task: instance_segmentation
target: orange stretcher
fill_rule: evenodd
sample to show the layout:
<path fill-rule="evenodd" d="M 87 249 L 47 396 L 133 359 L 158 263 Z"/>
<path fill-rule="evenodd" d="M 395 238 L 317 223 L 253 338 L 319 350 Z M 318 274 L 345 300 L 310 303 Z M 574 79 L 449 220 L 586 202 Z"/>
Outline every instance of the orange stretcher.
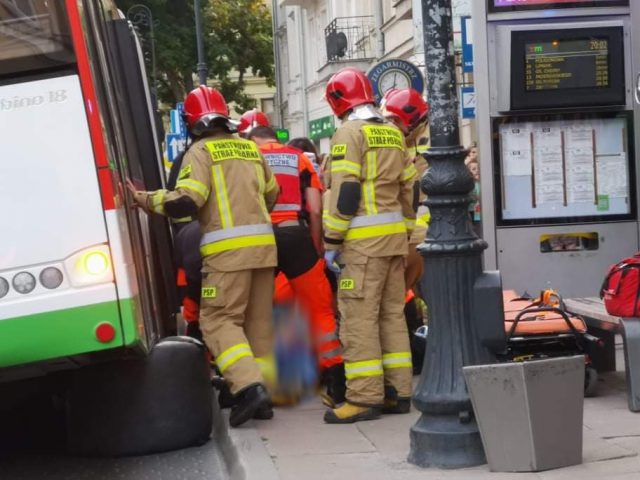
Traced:
<path fill-rule="evenodd" d="M 521 298 L 514 290 L 504 290 L 503 295 L 505 326 L 505 333 L 520 336 L 571 333 L 577 332 L 583 334 L 587 332 L 587 326 L 582 318 L 570 315 L 564 315 L 555 308 L 560 307 L 560 298 L 554 299 L 555 292 L 549 291 L 543 292 L 542 298 L 536 299 Z M 516 317 L 524 311 L 516 323 Z M 567 317 L 573 328 L 568 324 Z M 547 305 L 550 309 L 543 308 Z"/>

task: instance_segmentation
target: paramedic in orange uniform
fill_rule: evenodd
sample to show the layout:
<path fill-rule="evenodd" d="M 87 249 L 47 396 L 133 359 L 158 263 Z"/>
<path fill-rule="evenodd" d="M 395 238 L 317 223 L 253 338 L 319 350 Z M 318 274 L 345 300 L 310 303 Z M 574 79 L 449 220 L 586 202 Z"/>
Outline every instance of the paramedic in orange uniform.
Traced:
<path fill-rule="evenodd" d="M 265 126 L 258 126 L 250 132 L 248 138 L 256 143 L 275 176 L 281 190 L 271 215 L 278 252 L 278 269 L 285 274 L 302 305 L 308 312 L 311 324 L 311 331 L 316 350 L 321 377 L 321 383 L 327 387 L 325 401 L 332 406 L 344 402 L 345 386 L 344 367 L 333 308 L 332 292 L 325 271 L 325 265 L 322 257 L 321 194 L 323 187 L 310 160 L 298 149 L 280 144 L 273 129 Z"/>

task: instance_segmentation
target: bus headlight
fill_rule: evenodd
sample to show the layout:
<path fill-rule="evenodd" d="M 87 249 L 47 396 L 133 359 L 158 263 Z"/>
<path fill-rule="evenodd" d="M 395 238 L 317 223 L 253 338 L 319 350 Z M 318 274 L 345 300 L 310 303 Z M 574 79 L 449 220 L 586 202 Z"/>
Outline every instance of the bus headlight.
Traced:
<path fill-rule="evenodd" d="M 27 272 L 20 272 L 14 276 L 12 282 L 13 287 L 18 293 L 23 294 L 27 294 L 34 290 L 36 285 L 36 281 L 35 277 L 31 274 Z"/>
<path fill-rule="evenodd" d="M 63 275 L 61 271 L 57 268 L 53 267 L 47 267 L 40 273 L 39 278 L 40 282 L 45 288 L 50 289 L 55 289 L 59 287 L 62 283 L 63 279 Z"/>
<path fill-rule="evenodd" d="M 9 284 L 7 280 L 1 277 L 0 278 L 0 298 L 2 298 L 7 295 L 7 294 L 9 290 Z"/>
<path fill-rule="evenodd" d="M 107 245 L 98 245 L 79 252 L 66 259 L 64 263 L 67 271 L 70 283 L 75 287 L 105 283 L 113 281 L 113 273 L 109 248 Z"/>

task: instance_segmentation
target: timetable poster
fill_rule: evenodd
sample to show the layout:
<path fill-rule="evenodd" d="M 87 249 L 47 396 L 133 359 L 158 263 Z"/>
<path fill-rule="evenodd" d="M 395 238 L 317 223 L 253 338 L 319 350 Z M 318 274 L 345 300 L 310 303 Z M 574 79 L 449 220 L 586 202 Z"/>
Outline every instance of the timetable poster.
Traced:
<path fill-rule="evenodd" d="M 544 218 L 617 214 L 629 214 L 629 184 L 628 161 L 625 142 L 626 119 L 622 118 L 536 122 L 506 123 L 499 126 L 500 160 L 502 183 L 501 190 L 504 219 Z"/>

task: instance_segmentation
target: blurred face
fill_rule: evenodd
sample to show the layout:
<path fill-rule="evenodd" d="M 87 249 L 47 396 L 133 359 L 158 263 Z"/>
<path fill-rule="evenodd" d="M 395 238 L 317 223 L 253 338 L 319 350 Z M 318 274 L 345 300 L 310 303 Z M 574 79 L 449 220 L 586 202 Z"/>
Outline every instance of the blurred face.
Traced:
<path fill-rule="evenodd" d="M 474 179 L 474 180 L 478 181 L 479 179 L 479 164 L 476 162 L 470 162 L 467 166 L 470 172 Z"/>
<path fill-rule="evenodd" d="M 477 160 L 478 156 L 477 148 L 476 147 L 472 147 L 469 151 L 468 156 L 468 161 L 472 162 Z"/>

